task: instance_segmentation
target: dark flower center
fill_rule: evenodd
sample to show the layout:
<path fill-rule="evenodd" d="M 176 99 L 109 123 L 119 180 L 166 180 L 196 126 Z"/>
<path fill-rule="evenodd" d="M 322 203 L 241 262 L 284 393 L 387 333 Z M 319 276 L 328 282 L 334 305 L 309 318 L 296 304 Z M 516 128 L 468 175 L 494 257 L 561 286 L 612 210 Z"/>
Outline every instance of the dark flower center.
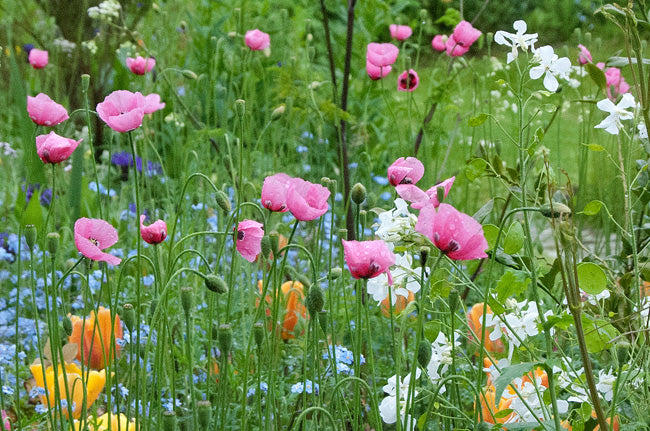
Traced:
<path fill-rule="evenodd" d="M 243 240 L 245 236 L 245 232 L 241 230 L 237 232 L 237 238 L 239 241 Z"/>

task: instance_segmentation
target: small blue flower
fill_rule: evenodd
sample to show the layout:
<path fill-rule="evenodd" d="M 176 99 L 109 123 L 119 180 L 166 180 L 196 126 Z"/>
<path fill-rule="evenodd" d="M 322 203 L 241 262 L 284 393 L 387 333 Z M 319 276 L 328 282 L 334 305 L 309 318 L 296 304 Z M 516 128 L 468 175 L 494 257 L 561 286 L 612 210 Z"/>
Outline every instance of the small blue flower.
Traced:
<path fill-rule="evenodd" d="M 373 179 L 377 184 L 382 185 L 388 185 L 389 183 L 389 181 L 387 177 L 386 176 L 382 176 L 376 175 L 377 176 L 373 176 Z"/>
<path fill-rule="evenodd" d="M 308 147 L 307 147 L 303 145 L 299 145 L 296 149 L 297 152 L 300 153 L 304 153 L 308 151 Z"/>

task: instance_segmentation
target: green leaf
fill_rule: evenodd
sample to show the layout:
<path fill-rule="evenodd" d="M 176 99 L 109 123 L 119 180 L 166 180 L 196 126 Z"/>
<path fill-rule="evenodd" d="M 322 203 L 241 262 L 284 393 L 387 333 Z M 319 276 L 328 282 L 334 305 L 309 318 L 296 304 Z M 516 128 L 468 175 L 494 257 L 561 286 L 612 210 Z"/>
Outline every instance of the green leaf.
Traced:
<path fill-rule="evenodd" d="M 598 319 L 593 322 L 588 316 L 582 315 L 583 327 L 584 325 L 585 341 L 589 353 L 598 353 L 610 347 L 611 347 L 611 340 L 620 335 L 619 331 L 607 321 L 602 319 Z"/>
<path fill-rule="evenodd" d="M 496 287 L 498 301 L 503 302 L 511 296 L 517 296 L 525 290 L 530 282 L 529 277 L 522 280 L 511 271 L 507 271 L 500 279 Z"/>
<path fill-rule="evenodd" d="M 606 78 L 604 72 L 595 65 L 591 63 L 586 63 L 585 67 L 590 76 L 595 83 L 601 90 L 605 91 L 607 87 Z"/>
<path fill-rule="evenodd" d="M 489 296 L 488 300 L 488 304 L 492 310 L 493 314 L 498 315 L 502 314 L 506 311 L 502 304 L 498 301 L 493 296 Z"/>
<path fill-rule="evenodd" d="M 522 377 L 526 373 L 532 370 L 535 363 L 531 362 L 511 365 L 506 368 L 502 372 L 496 380 L 495 383 L 495 400 L 500 400 L 504 391 L 508 385 L 512 383 L 515 378 Z"/>
<path fill-rule="evenodd" d="M 476 116 L 472 117 L 468 120 L 468 125 L 471 127 L 476 127 L 482 124 L 487 120 L 488 116 L 488 115 L 483 113 Z"/>
<path fill-rule="evenodd" d="M 23 213 L 22 218 L 22 222 L 23 226 L 29 225 L 33 225 L 40 231 L 44 222 L 43 211 L 42 207 L 40 203 L 40 191 L 34 191 L 29 202 L 26 207 Z"/>
<path fill-rule="evenodd" d="M 517 221 L 516 221 L 511 224 L 507 234 L 504 241 L 504 252 L 511 255 L 516 254 L 523 246 L 525 237 L 522 225 Z"/>
<path fill-rule="evenodd" d="M 588 294 L 597 295 L 607 288 L 607 277 L 605 272 L 601 267 L 594 263 L 590 262 L 583 262 L 577 265 L 577 272 L 579 287 Z"/>
<path fill-rule="evenodd" d="M 507 417 L 508 416 L 512 413 L 513 410 L 508 408 L 509 409 L 505 409 L 497 411 L 494 415 L 494 417 L 498 419 Z"/>
<path fill-rule="evenodd" d="M 476 158 L 467 163 L 465 167 L 465 174 L 468 179 L 472 181 L 478 178 L 484 174 L 487 163 L 484 159 Z"/>
<path fill-rule="evenodd" d="M 496 225 L 490 224 L 484 224 L 483 227 L 483 232 L 489 246 L 488 251 L 494 250 L 494 248 L 499 231 L 499 229 Z"/>
<path fill-rule="evenodd" d="M 602 146 L 597 144 L 589 144 L 588 147 L 591 151 L 601 152 L 605 150 L 606 149 Z"/>
<path fill-rule="evenodd" d="M 490 199 L 487 203 L 482 206 L 472 217 L 480 223 L 482 223 L 485 218 L 489 215 L 492 210 L 494 206 L 494 199 Z M 441 188 L 437 189 L 440 190 Z"/>
<path fill-rule="evenodd" d="M 548 316 L 546 323 L 544 326 L 545 330 L 555 327 L 564 330 L 568 329 L 574 322 L 572 317 L 569 313 L 565 313 L 561 316 L 556 316 L 554 315 Z"/>
<path fill-rule="evenodd" d="M 595 215 L 599 212 L 603 205 L 602 201 L 597 200 L 593 200 L 587 204 L 583 210 L 583 214 L 590 216 Z"/>

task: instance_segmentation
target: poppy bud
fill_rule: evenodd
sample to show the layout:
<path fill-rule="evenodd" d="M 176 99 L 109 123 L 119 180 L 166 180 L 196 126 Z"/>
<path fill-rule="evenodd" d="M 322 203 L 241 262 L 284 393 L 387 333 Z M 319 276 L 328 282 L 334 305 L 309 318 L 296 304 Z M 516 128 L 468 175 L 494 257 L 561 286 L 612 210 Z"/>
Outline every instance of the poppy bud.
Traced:
<path fill-rule="evenodd" d="M 256 322 L 253 327 L 253 337 L 256 344 L 258 348 L 261 348 L 264 338 L 264 331 L 263 324 L 260 322 Z"/>
<path fill-rule="evenodd" d="M 331 185 L 331 179 L 327 177 L 322 177 L 320 181 L 321 185 L 325 186 L 326 188 L 330 183 Z"/>
<path fill-rule="evenodd" d="M 284 104 L 282 104 L 276 108 L 272 111 L 271 118 L 272 121 L 275 121 L 282 117 L 282 116 L 284 113 L 286 108 Z"/>
<path fill-rule="evenodd" d="M 419 364 L 422 368 L 426 368 L 431 360 L 432 352 L 431 344 L 425 341 L 423 342 L 421 341 L 418 347 L 417 358 Z"/>
<path fill-rule="evenodd" d="M 458 307 L 459 303 L 459 294 L 457 290 L 453 288 L 450 292 L 449 297 L 449 306 L 451 314 L 455 313 Z"/>
<path fill-rule="evenodd" d="M 224 294 L 228 292 L 228 287 L 225 281 L 220 277 L 214 274 L 210 274 L 204 277 L 205 285 L 209 290 L 218 294 Z"/>
<path fill-rule="evenodd" d="M 237 99 L 235 102 L 235 107 L 238 117 L 243 118 L 245 114 L 245 100 L 241 99 Z"/>
<path fill-rule="evenodd" d="M 351 197 L 352 201 L 358 205 L 360 205 L 365 201 L 367 194 L 367 193 L 366 189 L 364 185 L 360 183 L 356 183 L 352 188 L 351 193 Z"/>
<path fill-rule="evenodd" d="M 71 321 L 69 317 L 65 316 L 63 319 L 62 323 L 64 331 L 66 335 L 66 337 L 70 337 L 72 334 L 73 330 L 73 326 Z"/>
<path fill-rule="evenodd" d="M 36 241 L 37 234 L 37 230 L 35 226 L 33 225 L 27 225 L 24 232 L 25 240 L 30 250 L 33 250 L 33 247 Z"/>
<path fill-rule="evenodd" d="M 196 73 L 188 69 L 186 69 L 182 71 L 182 75 L 186 78 L 193 80 L 196 80 L 197 78 L 197 77 Z"/>
<path fill-rule="evenodd" d="M 150 316 L 151 320 L 152 319 L 155 313 L 157 305 L 158 305 L 158 300 L 154 299 L 153 299 L 150 304 L 149 310 Z"/>
<path fill-rule="evenodd" d="M 181 300 L 181 304 L 183 309 L 186 316 L 190 313 L 193 306 L 193 296 L 192 287 L 185 286 L 181 288 L 180 292 Z"/>
<path fill-rule="evenodd" d="M 427 259 L 430 253 L 430 248 L 427 246 L 421 246 L 420 249 L 421 265 L 424 266 L 426 265 Z"/>
<path fill-rule="evenodd" d="M 319 313 L 318 317 L 318 321 L 321 328 L 324 334 L 327 334 L 328 319 L 328 315 L 326 310 L 321 310 Z"/>
<path fill-rule="evenodd" d="M 225 192 L 218 190 L 215 194 L 215 199 L 217 204 L 225 213 L 229 213 L 232 209 L 232 207 L 229 199 Z"/>
<path fill-rule="evenodd" d="M 166 411 L 164 412 L 163 413 L 163 431 L 176 431 L 177 429 L 177 422 L 178 424 L 176 413 L 173 411 Z"/>
<path fill-rule="evenodd" d="M 585 45 L 590 46 L 592 41 L 592 33 L 590 32 L 586 32 L 584 36 L 586 37 L 584 39 Z"/>
<path fill-rule="evenodd" d="M 312 319 L 316 317 L 318 313 L 323 309 L 324 302 L 323 292 L 319 285 L 314 285 L 310 288 L 305 300 L 305 304 L 309 312 Z"/>
<path fill-rule="evenodd" d="M 552 209 L 550 204 L 546 204 L 540 207 L 541 214 L 548 218 L 557 218 L 563 215 L 571 215 L 572 211 L 569 207 L 561 203 L 553 202 Z"/>
<path fill-rule="evenodd" d="M 266 236 L 262 237 L 261 244 L 261 253 L 264 258 L 269 259 L 270 256 L 272 252 L 271 238 L 270 240 L 269 236 L 265 235 Z"/>
<path fill-rule="evenodd" d="M 136 315 L 135 310 L 132 304 L 128 303 L 123 305 L 123 310 L 121 314 L 121 318 L 125 325 L 127 329 L 131 332 L 134 330 L 136 322 Z"/>
<path fill-rule="evenodd" d="M 342 274 L 342 268 L 338 267 L 337 267 L 330 269 L 330 275 L 333 281 L 339 278 Z"/>
<path fill-rule="evenodd" d="M 219 343 L 219 347 L 223 357 L 226 358 L 228 357 L 232 346 L 232 327 L 228 324 L 223 324 L 219 326 L 218 339 Z"/>
<path fill-rule="evenodd" d="M 274 231 L 268 235 L 271 249 L 273 256 L 278 256 L 279 248 L 279 233 Z"/>
<path fill-rule="evenodd" d="M 421 9 L 420 12 L 420 18 L 423 22 L 424 21 L 427 19 L 428 15 L 428 11 L 425 9 Z"/>
<path fill-rule="evenodd" d="M 90 77 L 88 74 L 82 74 L 81 77 L 81 84 L 82 92 L 85 93 L 86 93 L 89 87 L 89 83 Z"/>
<path fill-rule="evenodd" d="M 208 429 L 211 421 L 211 413 L 212 415 L 211 405 L 210 401 L 206 400 L 202 400 L 197 403 L 198 409 L 198 422 L 201 429 Z"/>
<path fill-rule="evenodd" d="M 51 232 L 47 234 L 46 239 L 46 243 L 47 249 L 51 256 L 55 256 L 57 251 L 60 239 L 60 235 L 55 232 Z"/>
<path fill-rule="evenodd" d="M 486 33 L 486 43 L 488 47 L 490 47 L 493 41 L 494 33 L 490 32 Z"/>

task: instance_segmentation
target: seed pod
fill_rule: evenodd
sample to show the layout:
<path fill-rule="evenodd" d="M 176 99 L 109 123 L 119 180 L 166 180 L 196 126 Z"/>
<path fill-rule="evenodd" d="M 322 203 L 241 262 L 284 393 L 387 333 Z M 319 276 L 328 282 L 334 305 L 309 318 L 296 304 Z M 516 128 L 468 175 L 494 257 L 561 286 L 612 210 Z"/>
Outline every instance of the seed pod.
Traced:
<path fill-rule="evenodd" d="M 431 344 L 425 341 L 421 341 L 418 347 L 417 358 L 419 364 L 422 368 L 426 368 L 431 360 L 432 352 Z"/>

